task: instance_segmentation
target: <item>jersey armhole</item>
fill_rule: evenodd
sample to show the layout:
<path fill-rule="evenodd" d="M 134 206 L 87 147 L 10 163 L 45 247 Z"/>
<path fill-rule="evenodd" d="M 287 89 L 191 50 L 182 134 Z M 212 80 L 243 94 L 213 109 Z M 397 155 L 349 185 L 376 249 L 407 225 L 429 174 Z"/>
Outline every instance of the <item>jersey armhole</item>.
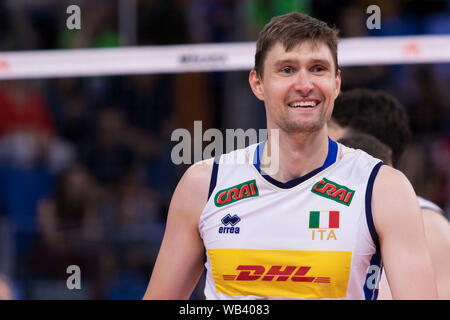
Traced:
<path fill-rule="evenodd" d="M 208 196 L 208 200 L 206 201 L 209 201 L 211 195 L 216 186 L 217 182 L 217 178 L 219 166 L 220 156 L 216 156 L 213 163 L 212 172 L 210 180 L 210 184 Z"/>
<path fill-rule="evenodd" d="M 373 241 L 376 246 L 377 250 L 379 250 L 379 240 L 374 223 L 373 219 L 372 210 L 372 197 L 374 182 L 379 170 L 383 164 L 383 162 L 379 162 L 373 168 L 368 180 L 365 197 L 365 207 L 366 219 L 369 230 Z"/>
<path fill-rule="evenodd" d="M 369 274 L 367 274 L 366 281 L 364 287 L 365 300 L 377 300 L 378 296 L 378 289 L 379 283 L 381 279 L 383 268 L 380 245 L 378 235 L 374 224 L 372 212 L 372 198 L 374 182 L 379 170 L 384 163 L 380 160 L 373 168 L 368 180 L 365 197 L 365 206 L 366 220 L 369 231 L 376 248 L 376 250 L 370 260 L 370 264 L 369 269 L 373 267 L 376 277 L 372 289 L 367 286 Z"/>

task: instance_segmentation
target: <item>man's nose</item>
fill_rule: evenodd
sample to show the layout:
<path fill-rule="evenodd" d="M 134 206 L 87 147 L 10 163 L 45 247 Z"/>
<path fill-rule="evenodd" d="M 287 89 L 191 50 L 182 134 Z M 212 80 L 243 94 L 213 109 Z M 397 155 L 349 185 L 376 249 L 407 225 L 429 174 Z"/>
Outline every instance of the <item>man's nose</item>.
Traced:
<path fill-rule="evenodd" d="M 302 70 L 297 73 L 294 85 L 294 89 L 302 95 L 307 96 L 313 88 L 313 82 L 312 84 L 310 73 L 309 75 L 307 71 Z"/>

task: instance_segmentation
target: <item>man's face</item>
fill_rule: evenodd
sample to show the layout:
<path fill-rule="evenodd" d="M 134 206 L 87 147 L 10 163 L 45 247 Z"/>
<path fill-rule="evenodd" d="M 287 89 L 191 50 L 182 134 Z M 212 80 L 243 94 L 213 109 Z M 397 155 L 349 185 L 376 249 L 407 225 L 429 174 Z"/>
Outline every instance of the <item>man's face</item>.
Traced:
<path fill-rule="evenodd" d="M 268 129 L 274 129 L 278 128 L 288 133 L 302 133 L 313 132 L 321 129 L 331 117 L 334 101 L 339 94 L 341 79 L 339 70 L 336 76 L 332 54 L 328 47 L 322 43 L 315 44 L 310 41 L 304 41 L 287 53 L 281 43 L 276 43 L 267 53 L 264 63 L 264 74 L 261 80 L 254 70 L 250 74 L 250 84 L 255 95 L 261 100 L 265 101 L 268 124 Z"/>

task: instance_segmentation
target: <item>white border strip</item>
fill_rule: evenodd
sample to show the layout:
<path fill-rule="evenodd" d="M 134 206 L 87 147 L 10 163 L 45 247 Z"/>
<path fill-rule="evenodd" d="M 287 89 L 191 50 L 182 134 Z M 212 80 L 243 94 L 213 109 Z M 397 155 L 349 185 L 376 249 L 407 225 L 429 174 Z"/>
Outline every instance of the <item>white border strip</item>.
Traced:
<path fill-rule="evenodd" d="M 254 64 L 255 42 L 242 42 L 240 43 L 206 44 L 163 46 L 126 47 L 106 49 L 80 49 L 12 52 L 0 52 L 0 79 L 39 78 L 93 76 L 139 74 L 201 72 L 250 70 Z M 450 63 L 450 35 L 434 36 L 376 37 L 354 38 L 345 38 L 340 40 L 338 56 L 340 65 L 346 66 L 417 63 Z"/>

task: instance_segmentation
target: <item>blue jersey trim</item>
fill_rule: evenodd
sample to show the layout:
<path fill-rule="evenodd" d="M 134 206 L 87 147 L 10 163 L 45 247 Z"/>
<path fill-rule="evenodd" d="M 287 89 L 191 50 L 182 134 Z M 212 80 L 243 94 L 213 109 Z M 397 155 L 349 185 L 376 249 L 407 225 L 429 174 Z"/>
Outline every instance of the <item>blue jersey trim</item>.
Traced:
<path fill-rule="evenodd" d="M 372 205 L 372 199 L 373 187 L 376 176 L 378 173 L 380 168 L 383 164 L 383 162 L 378 162 L 372 170 L 371 174 L 370 174 L 366 190 L 365 200 L 366 214 L 366 219 L 367 223 L 372 239 L 376 246 L 378 251 L 379 247 L 379 241 L 378 237 L 373 220 L 371 203 Z"/>
<path fill-rule="evenodd" d="M 327 157 L 321 167 L 317 168 L 310 172 L 298 178 L 289 181 L 284 183 L 277 180 L 265 174 L 260 175 L 269 182 L 278 187 L 284 189 L 288 189 L 296 186 L 312 177 L 320 172 L 324 170 L 336 162 L 337 158 L 338 148 L 338 144 L 334 141 L 328 138 L 328 152 Z M 260 161 L 263 149 L 266 141 L 263 141 L 257 145 L 254 158 L 256 160 L 254 163 L 255 168 L 261 173 L 260 166 Z"/>
<path fill-rule="evenodd" d="M 213 164 L 212 172 L 210 182 L 210 184 L 208 196 L 208 201 L 210 197 L 215 187 L 216 187 L 217 181 L 218 170 L 219 166 L 220 156 L 216 156 L 218 157 L 215 157 Z"/>
<path fill-rule="evenodd" d="M 369 271 L 366 276 L 366 280 L 363 288 L 366 301 L 367 300 L 376 300 L 378 296 L 378 288 L 379 282 L 381 278 L 382 268 L 382 263 L 381 252 L 379 243 L 379 239 L 376 231 L 373 219 L 372 210 L 372 198 L 374 182 L 379 170 L 384 163 L 381 161 L 373 167 L 373 168 L 368 180 L 365 197 L 365 207 L 366 219 L 367 225 L 373 241 L 376 247 L 376 250 L 370 261 Z"/>

